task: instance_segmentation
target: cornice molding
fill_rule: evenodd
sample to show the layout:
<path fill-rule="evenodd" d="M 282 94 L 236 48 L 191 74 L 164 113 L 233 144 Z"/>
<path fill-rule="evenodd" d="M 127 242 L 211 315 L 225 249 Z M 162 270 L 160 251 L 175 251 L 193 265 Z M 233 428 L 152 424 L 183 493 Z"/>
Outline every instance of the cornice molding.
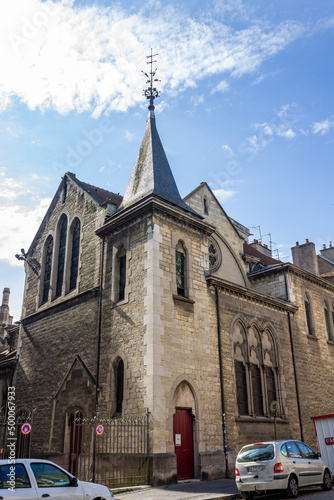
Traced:
<path fill-rule="evenodd" d="M 215 231 L 215 227 L 192 214 L 184 211 L 176 206 L 169 203 L 153 195 L 151 195 L 130 206 L 130 207 L 115 213 L 102 227 L 95 231 L 99 237 L 102 237 L 117 229 L 121 226 L 125 227 L 144 214 L 150 212 L 161 212 L 180 221 L 184 225 L 191 226 L 209 235 Z"/>
<path fill-rule="evenodd" d="M 308 281 L 334 292 L 334 284 L 321 277 L 307 271 L 291 263 L 285 263 L 275 266 L 269 267 L 253 273 L 249 273 L 248 276 L 249 280 L 252 281 L 274 274 L 279 274 L 283 271 L 287 271 Z"/>
<path fill-rule="evenodd" d="M 284 301 L 284 300 L 268 296 L 252 289 L 249 289 L 242 286 L 211 275 L 207 275 L 206 279 L 209 286 L 214 286 L 233 294 L 244 297 L 244 298 L 255 302 L 264 304 L 272 308 L 279 309 L 285 312 L 295 313 L 299 308 L 292 303 Z"/>

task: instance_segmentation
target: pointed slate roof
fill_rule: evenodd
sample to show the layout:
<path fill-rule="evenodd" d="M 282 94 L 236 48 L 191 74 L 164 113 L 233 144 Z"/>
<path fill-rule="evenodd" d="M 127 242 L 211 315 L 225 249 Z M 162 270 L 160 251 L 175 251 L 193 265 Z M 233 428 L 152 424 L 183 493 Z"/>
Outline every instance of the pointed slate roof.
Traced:
<path fill-rule="evenodd" d="M 160 139 L 156 126 L 154 111 L 151 109 L 148 116 L 146 129 L 142 143 L 128 184 L 126 190 L 120 209 L 124 209 L 132 205 L 138 201 L 150 195 L 154 195 L 177 206 L 182 209 L 195 215 L 202 218 L 199 214 L 189 207 L 181 198 Z"/>

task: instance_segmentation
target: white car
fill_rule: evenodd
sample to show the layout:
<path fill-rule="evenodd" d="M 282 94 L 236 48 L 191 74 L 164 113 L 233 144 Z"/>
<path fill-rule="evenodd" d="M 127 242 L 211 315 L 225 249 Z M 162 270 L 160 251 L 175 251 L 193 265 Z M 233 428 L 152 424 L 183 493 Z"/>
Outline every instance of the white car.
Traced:
<path fill-rule="evenodd" d="M 304 443 L 293 440 L 281 440 L 268 442 L 256 443 L 243 447 L 237 455 L 235 473 L 237 487 L 244 499 L 250 499 L 256 495 L 274 491 L 285 490 L 289 497 L 294 498 L 298 497 L 298 489 L 309 485 L 320 485 L 323 490 L 332 490 L 332 474 L 328 466 L 320 457 L 320 454 L 315 452 Z"/>
<path fill-rule="evenodd" d="M 46 460 L 32 459 L 2 459 L 0 462 L 0 499 L 5 499 L 20 500 L 31 499 L 38 500 L 46 498 L 53 500 L 110 500 L 115 498 L 107 487 L 93 483 L 81 481 L 54 463 Z"/>

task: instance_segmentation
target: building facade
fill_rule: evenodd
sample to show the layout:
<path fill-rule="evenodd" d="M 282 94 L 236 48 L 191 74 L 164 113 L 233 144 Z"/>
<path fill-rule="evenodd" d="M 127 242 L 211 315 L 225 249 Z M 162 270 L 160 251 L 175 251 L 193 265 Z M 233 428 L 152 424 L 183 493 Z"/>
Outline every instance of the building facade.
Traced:
<path fill-rule="evenodd" d="M 144 137 L 124 197 L 82 182 L 72 172 L 65 175 L 26 256 L 26 277 L 15 380 L 18 404 L 25 410 L 35 406 L 34 425 L 38 430 L 31 437 L 31 454 L 48 457 L 67 467 L 70 459 L 70 437 L 74 411 L 127 417 L 142 415 L 149 411 L 151 420 L 152 483 L 161 484 L 192 478 L 213 478 L 233 475 L 236 453 L 245 443 L 274 438 L 274 401 L 275 405 L 278 437 L 302 439 L 316 447 L 312 416 L 333 413 L 334 337 L 334 258 L 331 247 L 317 256 L 313 244 L 308 242 L 293 248 L 293 264 L 272 259 L 270 250 L 259 242 L 248 243 L 249 230 L 227 215 L 206 183 L 200 185 L 185 198 L 181 199 L 156 128 L 154 109 L 151 105 Z"/>

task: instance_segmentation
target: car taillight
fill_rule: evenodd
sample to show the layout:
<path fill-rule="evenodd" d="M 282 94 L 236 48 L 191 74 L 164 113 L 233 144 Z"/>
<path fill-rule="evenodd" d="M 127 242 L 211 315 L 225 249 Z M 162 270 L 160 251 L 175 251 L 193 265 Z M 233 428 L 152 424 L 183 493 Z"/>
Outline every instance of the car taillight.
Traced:
<path fill-rule="evenodd" d="M 236 477 L 240 477 L 240 474 L 238 469 L 236 467 L 235 470 L 235 475 Z"/>
<path fill-rule="evenodd" d="M 281 463 L 277 463 L 276 465 L 275 463 L 274 469 L 274 473 L 280 473 L 284 472 L 284 469 L 282 464 Z"/>

